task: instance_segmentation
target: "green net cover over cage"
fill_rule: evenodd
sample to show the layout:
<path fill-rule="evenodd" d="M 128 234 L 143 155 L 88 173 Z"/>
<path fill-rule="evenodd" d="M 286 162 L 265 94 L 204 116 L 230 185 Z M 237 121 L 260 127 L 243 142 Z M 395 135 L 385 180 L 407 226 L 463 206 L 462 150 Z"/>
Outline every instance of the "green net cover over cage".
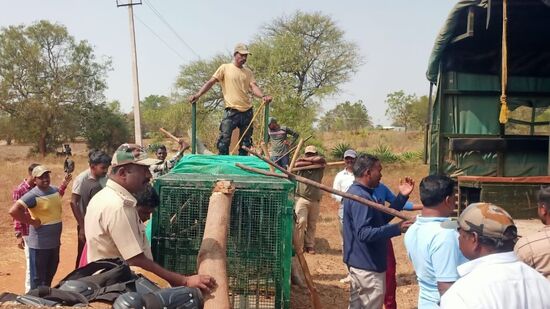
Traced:
<path fill-rule="evenodd" d="M 256 157 L 190 155 L 182 158 L 171 172 L 156 179 L 154 185 L 161 198 L 161 205 L 153 215 L 151 244 L 155 261 L 173 271 L 184 274 L 196 274 L 198 253 L 202 240 L 209 201 L 216 180 L 231 180 L 236 188 L 231 207 L 230 223 L 227 244 L 227 270 L 232 308 L 290 308 L 290 276 L 292 245 L 294 183 L 288 180 L 264 176 L 244 171 L 234 165 L 237 162 L 268 171 L 268 166 Z"/>

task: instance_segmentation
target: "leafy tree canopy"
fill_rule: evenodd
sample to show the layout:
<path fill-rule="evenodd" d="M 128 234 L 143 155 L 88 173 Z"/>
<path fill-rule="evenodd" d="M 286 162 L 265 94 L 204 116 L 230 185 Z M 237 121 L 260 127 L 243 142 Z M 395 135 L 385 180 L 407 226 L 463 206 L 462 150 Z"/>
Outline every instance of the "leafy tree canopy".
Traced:
<path fill-rule="evenodd" d="M 103 92 L 106 88 L 105 78 L 110 66 L 110 60 L 97 60 L 91 46 L 85 41 L 76 41 L 68 32 L 64 26 L 46 21 L 40 21 L 29 26 L 11 26 L 0 29 L 0 110 L 8 114 L 19 132 L 20 138 L 24 141 L 36 143 L 38 150 L 44 155 L 49 151 L 53 151 L 62 141 L 74 138 L 80 133 L 81 121 L 79 117 L 83 108 L 105 101 Z"/>
<path fill-rule="evenodd" d="M 326 112 L 324 116 L 320 118 L 319 128 L 324 131 L 345 131 L 356 130 L 364 128 L 372 127 L 372 121 L 369 115 L 366 107 L 360 99 L 359 101 L 352 103 L 348 101 L 339 104 L 334 108 Z"/>

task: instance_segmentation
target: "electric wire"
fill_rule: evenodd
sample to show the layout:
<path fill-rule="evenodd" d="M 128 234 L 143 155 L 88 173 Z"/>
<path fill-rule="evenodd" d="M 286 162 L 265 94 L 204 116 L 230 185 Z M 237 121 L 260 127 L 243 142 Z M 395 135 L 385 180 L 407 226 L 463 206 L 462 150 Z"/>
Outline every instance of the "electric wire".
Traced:
<path fill-rule="evenodd" d="M 177 50 L 170 45 L 161 37 L 149 26 L 142 20 L 136 15 L 134 15 L 137 20 L 143 25 L 154 35 L 167 47 L 179 57 L 184 61 L 185 61 L 189 60 L 187 59 L 180 54 Z"/>
<path fill-rule="evenodd" d="M 148 6 L 155 15 L 159 18 L 182 43 L 188 49 L 200 60 L 200 56 L 177 32 L 166 20 L 154 6 L 147 0 L 142 1 Z"/>

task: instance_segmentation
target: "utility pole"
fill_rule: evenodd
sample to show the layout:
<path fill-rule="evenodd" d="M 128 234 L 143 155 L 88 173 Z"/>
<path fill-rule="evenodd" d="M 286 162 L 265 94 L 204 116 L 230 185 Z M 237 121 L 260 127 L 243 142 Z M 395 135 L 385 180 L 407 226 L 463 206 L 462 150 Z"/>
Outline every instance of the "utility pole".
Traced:
<path fill-rule="evenodd" d="M 117 7 L 127 6 L 128 7 L 131 47 L 133 90 L 133 101 L 134 119 L 135 139 L 135 143 L 142 146 L 141 121 L 140 107 L 139 84 L 138 75 L 137 58 L 135 34 L 133 6 L 142 4 L 141 0 L 127 0 L 127 3 L 123 0 L 116 0 L 117 4 Z"/>

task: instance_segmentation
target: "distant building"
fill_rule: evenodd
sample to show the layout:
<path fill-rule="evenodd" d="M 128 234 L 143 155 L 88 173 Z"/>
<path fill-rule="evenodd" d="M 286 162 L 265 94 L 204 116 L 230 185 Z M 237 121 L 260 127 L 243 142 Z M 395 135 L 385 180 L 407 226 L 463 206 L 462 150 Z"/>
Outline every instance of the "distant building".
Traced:
<path fill-rule="evenodd" d="M 383 125 L 382 130 L 401 131 L 405 131 L 405 127 L 397 126 L 384 126 Z"/>

